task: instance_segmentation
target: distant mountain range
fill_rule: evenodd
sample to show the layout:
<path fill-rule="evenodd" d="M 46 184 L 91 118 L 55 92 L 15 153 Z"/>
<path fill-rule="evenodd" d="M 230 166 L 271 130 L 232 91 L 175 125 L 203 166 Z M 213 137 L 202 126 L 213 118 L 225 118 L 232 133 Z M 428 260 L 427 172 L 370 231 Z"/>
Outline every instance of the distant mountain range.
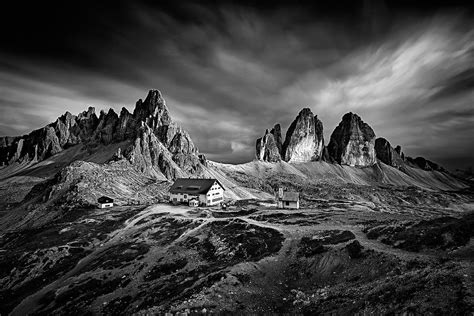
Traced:
<path fill-rule="evenodd" d="M 272 162 L 284 161 L 289 162 L 299 162 L 322 161 L 357 167 L 368 167 L 376 164 L 378 160 L 388 165 L 402 170 L 406 166 L 423 169 L 429 171 L 446 171 L 443 167 L 422 157 L 412 158 L 404 155 L 399 145 L 393 148 L 388 140 L 376 137 L 374 130 L 356 114 L 350 112 L 343 116 L 342 120 L 332 133 L 329 144 L 325 146 L 323 131 L 323 124 L 309 108 L 303 108 L 288 128 L 284 141 L 282 137 L 280 124 L 276 124 L 270 131 L 266 130 L 264 136 L 256 140 L 256 158 L 263 161 Z"/>
<path fill-rule="evenodd" d="M 289 127 L 283 140 L 280 124 L 276 125 L 256 142 L 256 159 L 244 164 L 233 165 L 209 161 L 201 154 L 188 133 L 173 121 L 163 96 L 158 90 L 150 90 L 144 101 L 137 100 L 133 114 L 123 107 L 119 115 L 112 110 L 97 115 L 92 107 L 76 116 L 68 112 L 49 125 L 23 136 L 0 138 L 0 208 L 6 210 L 0 229 L 36 226 L 48 223 L 66 209 L 94 206 L 98 197 L 105 195 L 113 198 L 118 205 L 140 204 L 147 205 L 165 201 L 171 181 L 179 177 L 201 177 L 218 179 L 226 189 L 224 198 L 233 200 L 250 199 L 268 200 L 273 198 L 274 190 L 281 186 L 289 187 L 301 192 L 317 192 L 322 196 L 337 198 L 346 195 L 344 188 L 361 188 L 362 192 L 369 186 L 377 187 L 412 188 L 431 191 L 436 190 L 457 191 L 469 187 L 469 183 L 452 175 L 436 164 L 420 157 L 413 159 L 404 155 L 400 146 L 393 148 L 387 140 L 376 137 L 374 131 L 357 114 L 347 113 L 332 134 L 326 147 L 323 136 L 323 123 L 307 108 L 302 110 Z"/>
<path fill-rule="evenodd" d="M 123 107 L 119 115 L 111 109 L 106 113 L 102 111 L 97 118 L 93 106 L 76 116 L 67 112 L 52 123 L 27 135 L 16 137 L 0 137 L 0 165 L 9 166 L 16 164 L 32 164 L 40 162 L 73 146 L 81 144 L 91 153 L 99 147 L 122 142 L 129 142 L 128 146 L 116 153 L 116 158 L 125 157 L 144 172 L 148 174 L 157 176 L 162 174 L 169 179 L 199 172 L 206 161 L 204 156 L 199 154 L 188 133 L 172 120 L 164 99 L 159 90 L 150 90 L 144 101 L 137 100 L 133 114 Z"/>
<path fill-rule="evenodd" d="M 180 176 L 200 175 L 207 162 L 204 155 L 200 154 L 188 133 L 172 120 L 164 98 L 159 90 L 150 90 L 144 101 L 137 100 L 133 114 L 123 107 L 119 115 L 111 109 L 107 112 L 101 111 L 98 117 L 93 106 L 76 116 L 68 112 L 49 125 L 23 136 L 0 138 L 0 163 L 3 167 L 18 165 L 32 165 L 60 153 L 69 148 L 80 144 L 90 153 L 97 151 L 99 147 L 114 144 L 122 144 L 110 159 L 125 158 L 148 175 L 173 179 Z M 303 108 L 288 129 L 283 140 L 280 123 L 276 125 L 256 141 L 256 159 L 268 162 L 286 161 L 292 163 L 319 161 L 359 167 L 373 166 L 379 160 L 388 165 L 401 169 L 407 166 L 428 170 L 444 171 L 443 167 L 421 157 L 413 158 L 403 155 L 400 146 L 393 148 L 387 140 L 375 136 L 373 129 L 356 114 L 346 113 L 332 134 L 328 145 L 326 147 L 323 135 L 323 123 L 307 108 Z"/>

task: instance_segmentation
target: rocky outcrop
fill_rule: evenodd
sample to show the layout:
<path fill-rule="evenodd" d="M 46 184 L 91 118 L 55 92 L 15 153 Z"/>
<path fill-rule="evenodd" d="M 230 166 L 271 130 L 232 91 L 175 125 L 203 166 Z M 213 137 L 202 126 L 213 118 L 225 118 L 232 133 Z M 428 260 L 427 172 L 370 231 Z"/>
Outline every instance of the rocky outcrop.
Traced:
<path fill-rule="evenodd" d="M 361 167 L 371 166 L 376 163 L 375 146 L 375 134 L 371 127 L 363 121 L 358 115 L 352 113 L 348 113 L 343 116 L 342 120 L 332 134 L 328 147 L 328 152 L 330 160 L 340 164 Z"/>
<path fill-rule="evenodd" d="M 106 113 L 103 111 L 100 112 L 99 118 L 99 122 L 96 129 L 94 133 L 94 138 L 96 142 L 101 143 L 107 145 L 111 143 L 120 140 L 116 133 L 119 121 L 119 117 L 113 109 L 108 109 L 110 110 Z"/>
<path fill-rule="evenodd" d="M 404 164 L 403 160 L 400 155 L 401 151 L 401 147 L 397 145 L 397 149 L 392 148 L 391 144 L 384 138 L 377 138 L 375 141 L 375 147 L 376 157 L 381 161 L 386 164 L 397 168 L 401 168 Z"/>
<path fill-rule="evenodd" d="M 72 115 L 71 113 L 67 112 L 52 123 L 40 129 L 32 131 L 30 134 L 13 138 L 9 138 L 0 145 L 0 165 L 8 165 L 14 163 L 31 161 L 35 162 L 40 161 L 60 152 L 69 147 L 81 143 L 87 143 L 92 141 L 96 132 L 99 121 L 95 113 L 94 108 L 89 107 L 88 111 L 85 111 L 77 116 Z"/>
<path fill-rule="evenodd" d="M 395 167 L 400 169 L 404 166 L 409 166 L 414 168 L 418 168 L 427 171 L 436 171 L 445 172 L 446 170 L 441 166 L 422 157 L 418 157 L 414 158 L 410 157 L 405 157 L 400 145 L 398 145 L 393 149 L 390 144 L 386 139 L 382 138 L 377 138 L 375 142 L 375 148 L 377 159 L 390 166 Z"/>
<path fill-rule="evenodd" d="M 271 162 L 277 162 L 281 161 L 281 149 L 280 150 L 276 140 L 278 135 L 273 134 L 280 132 L 280 148 L 281 148 L 281 130 L 275 130 L 275 127 L 270 133 L 267 128 L 264 136 L 256 140 L 256 158 L 259 160 Z"/>
<path fill-rule="evenodd" d="M 157 90 L 150 90 L 144 101 L 138 100 L 132 115 L 127 109 L 122 108 L 119 116 L 112 108 L 107 112 L 101 111 L 99 118 L 92 107 L 76 116 L 68 112 L 52 123 L 27 135 L 19 137 L 4 137 L 0 139 L 0 165 L 6 165 L 18 162 L 29 161 L 36 162 L 58 153 L 71 146 L 82 144 L 92 148 L 124 141 L 130 141 L 132 145 L 125 152 L 123 157 L 137 164 L 140 169 L 151 171 L 151 175 L 161 171 L 166 177 L 171 178 L 188 173 L 198 173 L 206 163 L 204 156 L 199 156 L 198 150 L 192 141 L 188 133 L 172 120 L 162 94 Z"/>
<path fill-rule="evenodd" d="M 399 169 L 406 166 L 432 171 L 446 171 L 443 167 L 421 157 L 413 158 L 405 156 L 399 144 L 394 149 L 386 138 L 376 138 L 374 130 L 355 113 L 346 113 L 332 134 L 328 145 L 324 147 L 323 130 L 323 123 L 306 107 L 298 115 L 289 127 L 283 144 L 280 124 L 276 124 L 271 130 L 266 130 L 264 136 L 256 140 L 256 159 L 269 162 L 278 162 L 282 160 L 289 162 L 321 161 L 359 167 L 373 166 L 378 160 L 386 164 Z"/>
<path fill-rule="evenodd" d="M 323 123 L 313 114 L 309 108 L 303 108 L 288 129 L 282 148 L 282 158 L 288 162 L 304 162 L 320 160 L 322 156 L 324 147 L 323 130 Z"/>
<path fill-rule="evenodd" d="M 279 125 L 278 123 L 271 129 L 270 134 L 274 135 L 273 136 L 278 150 L 281 156 L 283 143 L 281 129 L 280 123 Z"/>
<path fill-rule="evenodd" d="M 402 149 L 400 145 L 397 145 L 394 150 L 395 150 L 395 151 L 400 157 L 404 162 L 405 158 L 403 151 L 402 153 Z"/>
<path fill-rule="evenodd" d="M 422 157 L 418 157 L 414 158 L 410 157 L 406 157 L 406 163 L 410 166 L 415 168 L 419 168 L 426 171 L 437 171 L 444 172 L 447 170 L 446 169 L 436 163 L 433 162 Z"/>
<path fill-rule="evenodd" d="M 139 132 L 139 134 L 132 145 L 127 148 L 124 155 L 132 164 L 146 174 L 158 176 L 161 172 L 167 179 L 173 179 L 179 176 L 184 176 L 184 174 L 179 166 L 174 162 L 171 154 L 164 145 L 159 140 L 153 132 L 152 129 L 143 122 Z"/>
<path fill-rule="evenodd" d="M 324 148 L 323 129 L 322 122 L 313 114 L 309 108 L 304 108 L 298 115 L 287 130 L 285 140 L 282 144 L 282 137 L 280 124 L 276 124 L 270 131 L 266 130 L 264 136 L 256 140 L 256 159 L 271 162 L 278 162 L 282 160 L 289 162 L 305 162 L 321 160 L 323 155 Z"/>

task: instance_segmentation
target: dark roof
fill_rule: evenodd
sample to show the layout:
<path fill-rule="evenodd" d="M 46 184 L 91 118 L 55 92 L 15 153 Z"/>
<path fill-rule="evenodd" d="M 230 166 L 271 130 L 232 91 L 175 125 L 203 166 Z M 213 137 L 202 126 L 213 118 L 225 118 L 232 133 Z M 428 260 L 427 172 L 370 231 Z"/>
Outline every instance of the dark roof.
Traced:
<path fill-rule="evenodd" d="M 98 198 L 98 202 L 101 203 L 112 203 L 113 201 L 113 199 L 105 196 L 101 196 L 103 197 Z"/>
<path fill-rule="evenodd" d="M 284 192 L 283 195 L 282 200 L 285 201 L 293 201 L 295 202 L 299 200 L 299 193 L 297 192 Z"/>
<path fill-rule="evenodd" d="M 199 194 L 203 194 L 207 193 L 214 183 L 218 182 L 221 187 L 225 190 L 223 186 L 218 180 L 214 179 L 187 178 L 178 178 L 171 187 L 169 191 L 171 193 L 176 193 Z"/>

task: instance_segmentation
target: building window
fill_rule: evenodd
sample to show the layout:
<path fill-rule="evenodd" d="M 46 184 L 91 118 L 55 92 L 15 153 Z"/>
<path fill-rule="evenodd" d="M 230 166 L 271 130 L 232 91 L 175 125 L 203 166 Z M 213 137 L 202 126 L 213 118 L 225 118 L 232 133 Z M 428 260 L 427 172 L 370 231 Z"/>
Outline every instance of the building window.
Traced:
<path fill-rule="evenodd" d="M 187 197 L 186 193 L 184 196 L 185 200 Z"/>
<path fill-rule="evenodd" d="M 289 206 L 289 202 L 287 200 L 285 203 L 286 206 Z"/>

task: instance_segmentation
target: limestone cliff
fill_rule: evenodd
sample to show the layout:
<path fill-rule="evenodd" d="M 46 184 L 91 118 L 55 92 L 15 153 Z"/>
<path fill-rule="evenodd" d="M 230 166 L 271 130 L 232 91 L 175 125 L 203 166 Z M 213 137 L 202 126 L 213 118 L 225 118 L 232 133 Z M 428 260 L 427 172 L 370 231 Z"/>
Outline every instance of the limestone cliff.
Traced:
<path fill-rule="evenodd" d="M 285 161 L 290 162 L 304 162 L 320 160 L 322 156 L 324 147 L 323 130 L 322 122 L 315 116 L 313 114 L 309 108 L 303 108 L 288 129 L 286 135 L 282 148 L 282 156 Z"/>
<path fill-rule="evenodd" d="M 124 141 L 130 141 L 132 145 L 125 152 L 124 157 L 135 163 L 143 170 L 148 170 L 153 174 L 161 171 L 166 177 L 171 178 L 188 173 L 196 173 L 201 171 L 202 165 L 206 163 L 204 155 L 200 155 L 189 134 L 172 120 L 164 99 L 159 90 L 150 90 L 144 101 L 137 100 L 133 114 L 123 107 L 119 116 L 112 108 L 107 112 L 101 111 L 99 118 L 92 107 L 76 116 L 67 112 L 52 123 L 27 135 L 16 137 L 4 137 L 0 139 L 0 165 L 7 165 L 20 162 L 38 162 L 58 153 L 71 146 L 82 144 L 89 148 L 98 148 L 102 145 L 107 145 Z"/>
<path fill-rule="evenodd" d="M 281 151 L 279 150 L 275 135 L 271 132 L 275 132 L 274 128 L 270 133 L 267 128 L 264 136 L 256 140 L 256 158 L 259 160 L 271 162 L 277 162 L 281 160 Z M 280 141 L 281 139 L 281 133 L 280 135 Z M 281 142 L 280 145 L 281 148 Z"/>
<path fill-rule="evenodd" d="M 384 138 L 377 138 L 375 141 L 375 147 L 376 157 L 381 161 L 386 164 L 397 168 L 401 168 L 404 164 L 402 157 L 400 156 L 401 148 L 400 146 L 397 146 L 397 150 L 392 147 L 389 141 Z"/>
<path fill-rule="evenodd" d="M 329 157 L 332 161 L 340 164 L 361 167 L 370 166 L 376 163 L 375 146 L 375 134 L 371 127 L 363 121 L 357 114 L 348 113 L 343 116 L 342 120 L 333 132 L 328 145 L 328 151 Z"/>

